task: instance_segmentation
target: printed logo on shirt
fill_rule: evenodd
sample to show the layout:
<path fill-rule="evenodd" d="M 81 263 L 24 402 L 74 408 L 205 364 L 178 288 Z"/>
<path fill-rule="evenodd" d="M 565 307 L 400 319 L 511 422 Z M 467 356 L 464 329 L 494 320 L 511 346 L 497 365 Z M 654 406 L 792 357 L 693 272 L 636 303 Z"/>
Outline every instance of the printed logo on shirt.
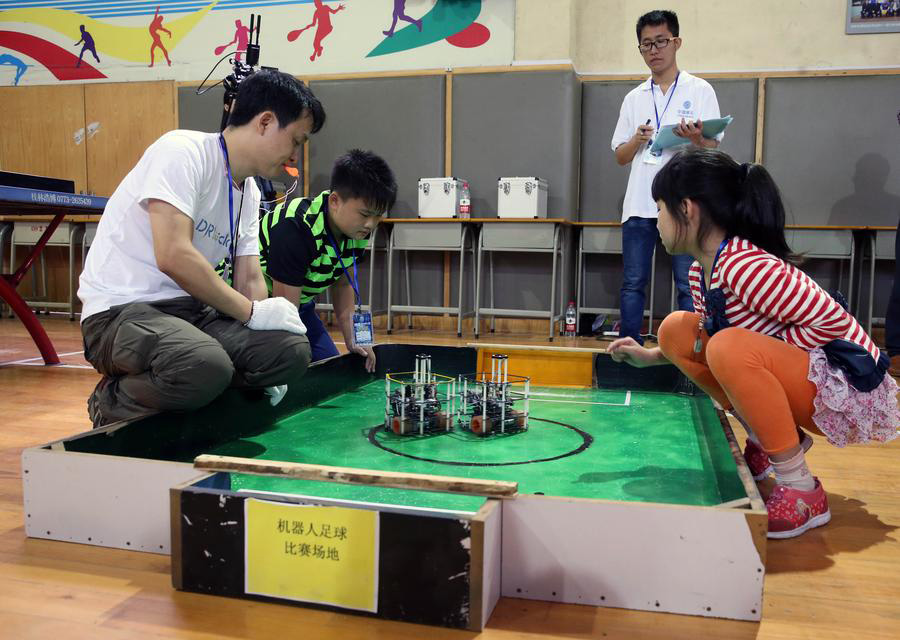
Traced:
<path fill-rule="evenodd" d="M 195 230 L 195 240 L 205 240 L 210 239 L 222 246 L 229 246 L 231 241 L 230 232 L 220 233 L 215 224 L 209 223 L 205 218 L 201 218 L 197 223 Z"/>
<path fill-rule="evenodd" d="M 686 100 L 683 104 L 683 108 L 684 110 L 688 110 L 690 109 L 692 104 L 690 100 Z"/>

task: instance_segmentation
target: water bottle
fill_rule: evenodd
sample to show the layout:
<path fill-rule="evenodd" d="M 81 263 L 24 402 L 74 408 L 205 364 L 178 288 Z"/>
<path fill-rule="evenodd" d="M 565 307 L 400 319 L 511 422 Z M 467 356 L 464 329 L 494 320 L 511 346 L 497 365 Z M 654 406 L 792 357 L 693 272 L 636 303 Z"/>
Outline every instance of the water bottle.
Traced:
<path fill-rule="evenodd" d="M 458 211 L 460 219 L 467 219 L 471 217 L 470 196 L 469 186 L 467 181 L 463 181 L 460 192 L 459 207 Z"/>
<path fill-rule="evenodd" d="M 567 337 L 575 337 L 577 332 L 577 314 L 574 301 L 570 301 L 565 313 L 565 331 L 564 335 Z"/>

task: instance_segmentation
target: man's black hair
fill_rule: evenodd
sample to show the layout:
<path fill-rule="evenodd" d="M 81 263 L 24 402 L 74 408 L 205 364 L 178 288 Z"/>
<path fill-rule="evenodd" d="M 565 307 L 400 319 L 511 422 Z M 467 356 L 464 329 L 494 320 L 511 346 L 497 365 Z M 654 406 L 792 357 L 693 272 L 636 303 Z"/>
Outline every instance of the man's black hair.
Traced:
<path fill-rule="evenodd" d="M 641 16 L 638 20 L 636 26 L 636 34 L 639 43 L 641 39 L 641 33 L 644 27 L 666 25 L 673 37 L 679 37 L 679 24 L 677 16 L 675 12 L 668 10 L 653 10 Z"/>
<path fill-rule="evenodd" d="M 397 184 L 392 170 L 381 157 L 370 151 L 352 149 L 337 159 L 334 165 L 331 176 L 331 190 L 339 194 L 342 199 L 361 199 L 369 207 L 379 212 L 388 212 L 395 204 L 397 193 Z"/>
<path fill-rule="evenodd" d="M 246 78 L 240 84 L 228 122 L 228 126 L 241 126 L 251 121 L 255 116 L 264 111 L 270 111 L 275 114 L 280 128 L 287 126 L 305 114 L 309 114 L 313 120 L 312 134 L 318 132 L 325 124 L 325 112 L 320 102 L 306 85 L 287 73 L 273 70 L 260 70 Z"/>

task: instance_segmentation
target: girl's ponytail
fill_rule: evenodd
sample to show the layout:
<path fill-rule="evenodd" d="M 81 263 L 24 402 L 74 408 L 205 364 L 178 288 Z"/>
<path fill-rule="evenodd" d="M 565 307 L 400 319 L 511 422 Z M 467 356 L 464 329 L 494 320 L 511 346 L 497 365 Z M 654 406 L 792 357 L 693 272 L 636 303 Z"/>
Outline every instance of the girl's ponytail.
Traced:
<path fill-rule="evenodd" d="M 795 258 L 784 236 L 785 211 L 779 189 L 769 173 L 761 164 L 745 163 L 738 167 L 737 178 L 739 196 L 734 208 L 733 227 L 727 229 L 730 235 L 738 235 L 748 240 L 768 252 L 783 260 L 793 261 Z"/>

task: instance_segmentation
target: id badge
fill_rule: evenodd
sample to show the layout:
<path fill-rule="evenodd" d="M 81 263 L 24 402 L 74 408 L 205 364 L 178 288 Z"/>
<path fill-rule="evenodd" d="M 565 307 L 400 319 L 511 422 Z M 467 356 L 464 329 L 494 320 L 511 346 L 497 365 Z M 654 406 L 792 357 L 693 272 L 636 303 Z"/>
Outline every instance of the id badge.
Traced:
<path fill-rule="evenodd" d="M 373 328 L 371 314 L 370 312 L 357 312 L 353 314 L 353 328 L 355 344 L 362 346 L 369 346 L 373 345 Z"/>
<path fill-rule="evenodd" d="M 643 154 L 642 160 L 645 164 L 656 165 L 660 164 L 661 160 L 661 154 L 657 155 L 652 153 L 649 145 L 645 150 Z"/>

